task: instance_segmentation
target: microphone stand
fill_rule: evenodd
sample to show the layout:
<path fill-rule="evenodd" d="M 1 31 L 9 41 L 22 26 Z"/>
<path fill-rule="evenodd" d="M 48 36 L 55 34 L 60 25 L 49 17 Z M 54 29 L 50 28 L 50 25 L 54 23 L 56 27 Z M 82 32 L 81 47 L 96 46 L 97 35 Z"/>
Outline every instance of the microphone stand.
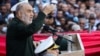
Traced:
<path fill-rule="evenodd" d="M 54 35 L 58 36 L 58 37 L 55 42 L 57 45 L 61 45 L 59 44 L 61 43 L 63 38 L 65 38 L 67 42 L 68 46 L 67 45 L 67 50 L 70 54 L 72 51 L 72 44 L 76 42 L 72 41 L 72 37 L 73 36 L 69 35 L 70 38 L 68 39 L 64 37 L 61 35 L 55 34 L 57 33 L 52 31 L 51 33 Z M 61 54 L 61 51 L 58 53 Z"/>
<path fill-rule="evenodd" d="M 68 39 L 63 36 L 56 34 L 56 32 L 51 31 L 52 34 L 58 36 L 57 40 L 58 39 L 60 39 L 64 38 L 68 41 L 72 43 L 76 43 L 73 41 Z"/>
<path fill-rule="evenodd" d="M 63 50 L 67 50 L 69 52 L 73 51 L 72 50 L 72 44 L 76 42 L 72 41 L 72 36 L 70 35 L 67 37 L 70 39 L 66 39 L 68 38 L 58 34 L 56 34 L 57 30 L 53 29 L 46 25 L 45 24 L 44 29 L 50 32 L 50 34 L 51 32 L 53 36 L 56 35 L 57 37 L 57 39 L 55 41 L 56 44 L 60 46 L 64 46 L 62 45 L 63 41 L 62 42 L 63 38 L 66 42 L 66 45 L 68 45 L 64 48 L 67 48 Z M 60 53 L 59 52 L 59 54 L 60 54 Z"/>

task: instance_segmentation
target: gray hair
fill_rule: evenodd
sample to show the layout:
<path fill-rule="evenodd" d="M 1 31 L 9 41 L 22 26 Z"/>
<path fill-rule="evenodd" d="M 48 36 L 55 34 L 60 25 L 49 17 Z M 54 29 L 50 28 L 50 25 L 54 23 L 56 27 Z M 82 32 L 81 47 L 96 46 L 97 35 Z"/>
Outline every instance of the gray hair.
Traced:
<path fill-rule="evenodd" d="M 16 12 L 20 10 L 25 6 L 23 5 L 30 4 L 26 2 L 19 4 L 16 8 Z"/>

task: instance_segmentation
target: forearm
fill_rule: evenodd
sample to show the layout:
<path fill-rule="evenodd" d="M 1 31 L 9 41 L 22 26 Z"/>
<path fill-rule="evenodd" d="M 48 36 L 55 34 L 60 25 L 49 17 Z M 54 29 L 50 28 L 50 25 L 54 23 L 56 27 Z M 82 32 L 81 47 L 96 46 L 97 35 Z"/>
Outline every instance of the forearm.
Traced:
<path fill-rule="evenodd" d="M 36 19 L 32 21 L 34 22 L 31 24 L 35 26 L 32 26 L 34 30 L 34 33 L 38 31 L 42 26 L 44 22 L 45 16 L 46 16 L 43 12 L 39 12 L 39 13 Z"/>

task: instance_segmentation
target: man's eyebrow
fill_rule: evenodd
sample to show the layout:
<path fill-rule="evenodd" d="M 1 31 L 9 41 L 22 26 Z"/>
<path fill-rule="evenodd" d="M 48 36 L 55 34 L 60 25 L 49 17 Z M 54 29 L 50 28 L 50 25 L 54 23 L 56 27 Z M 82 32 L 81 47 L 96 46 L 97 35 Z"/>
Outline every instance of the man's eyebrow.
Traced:
<path fill-rule="evenodd" d="M 32 9 L 28 9 L 27 11 L 34 11 Z"/>

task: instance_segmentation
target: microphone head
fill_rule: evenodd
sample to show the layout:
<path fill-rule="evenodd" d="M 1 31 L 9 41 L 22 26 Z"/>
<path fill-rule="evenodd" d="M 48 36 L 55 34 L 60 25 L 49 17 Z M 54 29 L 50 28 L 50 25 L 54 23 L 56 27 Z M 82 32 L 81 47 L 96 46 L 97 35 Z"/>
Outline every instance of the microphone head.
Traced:
<path fill-rule="evenodd" d="M 45 25 L 44 28 L 44 30 L 51 32 L 56 32 L 58 31 L 54 29 L 49 26 Z"/>

